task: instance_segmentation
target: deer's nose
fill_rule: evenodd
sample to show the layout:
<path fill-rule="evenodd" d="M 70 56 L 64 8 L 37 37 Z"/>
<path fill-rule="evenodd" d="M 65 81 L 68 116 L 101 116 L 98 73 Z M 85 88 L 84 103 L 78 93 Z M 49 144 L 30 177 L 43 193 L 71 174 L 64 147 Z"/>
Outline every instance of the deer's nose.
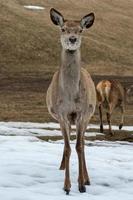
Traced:
<path fill-rule="evenodd" d="M 76 41 L 78 39 L 75 37 L 70 37 L 69 40 L 73 45 Z"/>

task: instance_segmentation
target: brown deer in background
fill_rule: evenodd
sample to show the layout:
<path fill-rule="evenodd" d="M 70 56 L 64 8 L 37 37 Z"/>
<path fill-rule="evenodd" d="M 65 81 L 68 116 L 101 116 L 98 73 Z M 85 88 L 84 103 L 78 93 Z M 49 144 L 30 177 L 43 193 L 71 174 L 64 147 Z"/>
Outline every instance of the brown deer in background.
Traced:
<path fill-rule="evenodd" d="M 99 82 L 96 87 L 97 97 L 99 110 L 100 122 L 100 132 L 103 133 L 103 126 L 102 113 L 102 109 L 106 109 L 107 121 L 109 125 L 109 132 L 112 136 L 113 134 L 113 132 L 111 128 L 111 116 L 114 109 L 119 108 L 121 111 L 121 122 L 119 126 L 119 129 L 121 129 L 123 125 L 124 116 L 125 106 L 126 92 L 124 88 L 121 84 L 121 83 L 115 80 L 103 80 Z"/>
<path fill-rule="evenodd" d="M 81 44 L 81 34 L 83 30 L 87 29 L 93 25 L 94 19 L 94 15 L 95 14 L 91 13 L 85 16 L 80 20 L 65 20 L 61 13 L 52 8 L 50 11 L 50 16 L 53 23 L 59 27 L 61 35 L 61 43 L 62 47 L 61 58 L 61 64 L 60 68 L 54 75 L 51 83 L 48 89 L 47 94 L 46 100 L 49 113 L 59 122 L 64 140 L 64 151 L 60 169 L 65 171 L 64 189 L 68 195 L 71 187 L 69 167 L 70 153 L 71 155 L 70 139 L 71 125 L 74 124 L 76 125 L 76 135 L 77 133 L 76 150 L 78 155 L 79 167 L 79 175 L 78 179 L 79 189 L 80 192 L 85 192 L 86 190 L 85 185 L 89 185 L 90 183 L 85 160 L 84 145 L 84 134 L 90 119 L 94 113 L 96 104 L 96 93 L 94 84 L 91 77 L 85 69 L 81 68 L 80 46 Z"/>
<path fill-rule="evenodd" d="M 129 85 L 131 86 L 127 89 L 127 103 L 129 104 L 133 104 L 133 85 Z"/>

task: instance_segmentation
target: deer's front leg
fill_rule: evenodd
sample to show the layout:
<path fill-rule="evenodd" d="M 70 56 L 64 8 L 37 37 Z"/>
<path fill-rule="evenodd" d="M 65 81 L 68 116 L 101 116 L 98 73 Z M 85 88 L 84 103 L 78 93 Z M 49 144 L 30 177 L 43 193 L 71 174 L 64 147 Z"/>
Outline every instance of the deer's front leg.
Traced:
<path fill-rule="evenodd" d="M 60 169 L 61 170 L 65 170 L 65 145 L 64 147 L 63 154 L 60 166 L 59 170 Z M 69 124 L 69 136 L 71 131 L 71 126 Z"/>
<path fill-rule="evenodd" d="M 61 170 L 65 170 L 65 146 L 64 149 L 62 159 L 60 166 L 59 170 L 60 169 Z"/>
<path fill-rule="evenodd" d="M 85 163 L 84 150 L 84 142 L 83 144 L 84 136 L 84 125 L 81 123 L 82 124 L 78 123 L 76 129 L 77 127 L 77 136 L 76 149 L 78 157 L 79 167 L 79 174 L 78 178 L 79 190 L 81 193 L 86 192 L 85 182 L 84 171 L 85 167 L 86 167 Z"/>
<path fill-rule="evenodd" d="M 84 175 L 84 179 L 85 183 L 84 181 L 85 185 L 90 185 L 90 180 L 87 170 L 85 156 L 85 149 L 84 151 L 85 146 L 84 141 L 84 136 L 82 141 L 83 145 L 83 166 L 84 170 L 83 168 Z"/>
<path fill-rule="evenodd" d="M 63 157 L 64 160 L 62 160 L 63 162 L 64 167 L 63 165 L 64 169 L 65 167 L 65 174 L 64 187 L 64 191 L 66 191 L 66 194 L 69 194 L 71 186 L 70 175 L 69 168 L 69 164 L 70 160 L 71 150 L 69 140 L 70 140 L 69 136 L 70 138 L 69 133 L 70 135 L 69 130 L 70 132 L 69 126 L 66 122 L 62 122 L 64 123 L 61 123 L 61 128 L 64 140 L 64 151 L 63 155 L 64 159 Z"/>

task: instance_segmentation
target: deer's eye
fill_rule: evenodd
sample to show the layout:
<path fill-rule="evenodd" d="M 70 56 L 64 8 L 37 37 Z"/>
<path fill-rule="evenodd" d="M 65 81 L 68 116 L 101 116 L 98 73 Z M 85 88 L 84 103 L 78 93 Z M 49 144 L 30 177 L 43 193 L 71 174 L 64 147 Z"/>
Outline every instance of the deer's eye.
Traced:
<path fill-rule="evenodd" d="M 79 31 L 81 34 L 83 30 L 81 29 Z"/>
<path fill-rule="evenodd" d="M 61 32 L 65 32 L 65 29 L 64 28 L 60 29 L 63 31 Z"/>

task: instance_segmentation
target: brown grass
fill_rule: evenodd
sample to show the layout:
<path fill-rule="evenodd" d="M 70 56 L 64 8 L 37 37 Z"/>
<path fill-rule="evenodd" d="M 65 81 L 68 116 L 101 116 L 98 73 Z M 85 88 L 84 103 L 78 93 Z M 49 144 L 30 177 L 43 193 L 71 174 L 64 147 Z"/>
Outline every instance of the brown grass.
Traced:
<path fill-rule="evenodd" d="M 82 49 L 83 62 L 86 64 L 90 72 L 97 74 L 110 74 L 129 75 L 133 74 L 132 65 L 133 67 L 133 58 L 132 54 L 133 50 L 133 42 L 132 38 L 133 32 L 133 11 L 132 13 L 133 2 L 130 0 L 125 1 L 121 0 L 121 3 L 117 0 L 115 2 L 107 0 L 103 0 L 100 5 L 98 0 L 93 1 L 83 0 L 71 1 L 61 0 L 57 1 L 29 0 L 8 0 L 0 2 L 0 42 L 1 46 L 0 53 L 0 63 L 4 72 L 9 74 L 13 73 L 28 72 L 35 72 L 54 71 L 58 68 L 60 50 L 59 35 L 57 27 L 53 26 L 49 18 L 49 9 L 52 7 L 59 9 L 63 14 L 69 18 L 79 18 L 89 12 L 94 11 L 96 16 L 96 20 L 94 26 L 88 31 L 84 35 Z M 29 4 L 45 6 L 46 9 L 42 11 L 29 11 L 22 6 Z"/>

